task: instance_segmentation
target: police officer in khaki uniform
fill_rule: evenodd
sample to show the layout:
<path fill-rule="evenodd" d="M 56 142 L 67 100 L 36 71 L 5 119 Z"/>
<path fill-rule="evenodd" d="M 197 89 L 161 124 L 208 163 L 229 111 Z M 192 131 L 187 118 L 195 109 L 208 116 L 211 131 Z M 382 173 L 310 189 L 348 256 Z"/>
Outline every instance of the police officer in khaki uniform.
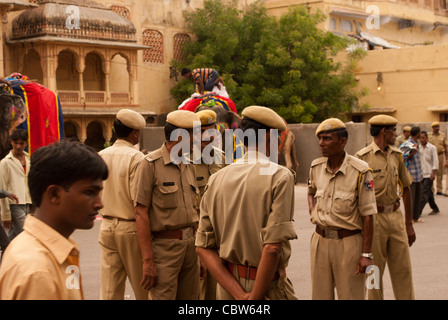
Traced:
<path fill-rule="evenodd" d="M 168 113 L 165 128 L 165 142 L 160 149 L 151 152 L 138 163 L 135 178 L 134 201 L 136 205 L 134 211 L 136 216 L 139 239 L 143 257 L 143 276 L 142 285 L 145 289 L 150 290 L 150 298 L 154 300 L 194 300 L 199 298 L 199 279 L 198 257 L 195 251 L 194 241 L 198 217 L 197 198 L 198 194 L 193 165 L 183 154 L 190 152 L 193 144 L 193 125 L 199 125 L 199 120 L 196 114 L 190 111 L 178 110 Z"/>
<path fill-rule="evenodd" d="M 140 284 L 142 277 L 142 257 L 137 234 L 137 226 L 135 220 L 134 207 L 131 195 L 131 183 L 137 164 L 144 155 L 133 146 L 139 143 L 142 131 L 146 124 L 144 117 L 139 113 L 129 109 L 122 109 L 117 114 L 113 127 L 118 138 L 112 146 L 103 150 L 99 153 L 109 168 L 109 178 L 105 181 L 102 196 L 104 207 L 100 212 L 103 216 L 99 237 L 99 242 L 101 249 L 101 284 L 100 299 L 109 300 L 124 300 L 126 278 L 128 277 L 137 300 L 148 300 L 148 291 L 143 289 Z"/>
<path fill-rule="evenodd" d="M 196 113 L 201 123 L 201 157 L 198 161 L 194 161 L 195 172 L 197 185 L 200 193 L 199 202 L 200 202 L 206 186 L 211 175 L 221 169 L 226 165 L 225 160 L 225 153 L 219 148 L 213 145 L 214 137 L 220 134 L 216 124 L 216 113 L 212 110 L 204 110 Z M 200 278 L 200 300 L 216 300 L 216 291 L 217 283 L 215 278 L 207 271 L 205 267 L 201 265 Z"/>
<path fill-rule="evenodd" d="M 297 299 L 292 284 L 286 276 L 286 269 L 291 253 L 290 240 L 297 238 L 293 223 L 294 207 L 294 175 L 290 170 L 271 161 L 267 157 L 278 158 L 278 142 L 279 132 L 287 129 L 281 117 L 268 107 L 252 106 L 243 110 L 240 128 L 250 137 L 244 140 L 247 150 L 243 158 L 213 174 L 210 179 L 201 202 L 201 214 L 196 241 L 197 251 L 202 261 L 210 272 L 218 280 L 217 299 L 262 299 L 266 297 L 270 299 Z M 257 135 L 265 135 L 265 142 L 258 144 Z"/>
<path fill-rule="evenodd" d="M 308 200 L 311 222 L 316 225 L 316 230 L 311 239 L 311 258 L 312 300 L 331 300 L 335 299 L 334 287 L 340 300 L 365 300 L 365 272 L 367 267 L 372 264 L 372 257 L 371 247 L 373 232 L 373 224 L 372 215 L 377 214 L 372 173 L 369 169 L 368 164 L 346 153 L 345 148 L 348 137 L 347 131 L 343 122 L 336 118 L 331 118 L 322 122 L 316 131 L 323 157 L 317 159 L 312 162 L 310 171 L 308 193 Z"/>
<path fill-rule="evenodd" d="M 411 134 L 411 129 L 413 129 L 409 126 L 405 126 L 403 129 L 403 134 L 397 137 L 395 144 L 395 145 L 398 149 L 402 143 L 408 140 Z"/>
<path fill-rule="evenodd" d="M 401 151 L 393 146 L 396 138 L 396 128 L 397 120 L 391 116 L 383 115 L 376 115 L 369 120 L 370 132 L 373 137 L 373 142 L 368 146 L 357 152 L 356 156 L 368 163 L 373 172 L 378 214 L 374 216 L 374 234 L 372 246 L 372 252 L 374 256 L 373 263 L 380 269 L 380 279 L 379 290 L 374 287 L 368 290 L 368 300 L 378 300 L 383 299 L 383 276 L 385 267 L 387 262 L 394 294 L 396 299 L 403 299 L 407 300 L 414 299 L 414 295 L 409 247 L 413 244 L 416 238 L 412 223 L 411 187 L 412 179 L 403 161 Z M 405 216 L 404 220 L 400 207 L 400 198 L 399 189 L 401 190 L 404 202 Z"/>
<path fill-rule="evenodd" d="M 448 159 L 447 142 L 446 135 L 442 132 L 440 132 L 440 125 L 437 121 L 432 123 L 432 132 L 428 132 L 428 138 L 429 142 L 435 146 L 438 154 L 439 168 L 436 179 L 437 193 L 439 195 L 444 195 L 443 190 L 443 177 L 444 169 L 448 164 Z"/>

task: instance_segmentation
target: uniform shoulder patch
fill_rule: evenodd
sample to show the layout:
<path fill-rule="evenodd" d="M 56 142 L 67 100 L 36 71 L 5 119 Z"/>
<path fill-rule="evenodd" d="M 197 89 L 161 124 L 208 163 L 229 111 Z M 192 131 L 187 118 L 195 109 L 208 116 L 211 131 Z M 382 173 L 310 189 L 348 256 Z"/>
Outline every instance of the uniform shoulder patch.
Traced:
<path fill-rule="evenodd" d="M 312 161 L 311 166 L 312 167 L 325 163 L 326 163 L 328 158 L 326 157 L 321 157 L 319 158 L 318 158 Z"/>
<path fill-rule="evenodd" d="M 374 190 L 374 182 L 375 181 L 372 180 L 364 182 L 364 185 L 367 190 L 370 191 Z"/>

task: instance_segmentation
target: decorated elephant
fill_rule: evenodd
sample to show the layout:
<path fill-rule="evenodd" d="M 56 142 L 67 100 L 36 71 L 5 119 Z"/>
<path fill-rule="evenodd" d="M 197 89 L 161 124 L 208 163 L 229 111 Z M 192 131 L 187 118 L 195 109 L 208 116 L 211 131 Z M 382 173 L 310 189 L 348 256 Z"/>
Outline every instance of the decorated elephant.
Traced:
<path fill-rule="evenodd" d="M 26 106 L 24 102 L 20 96 L 17 96 L 3 90 L 0 90 L 0 159 L 4 157 L 8 153 L 10 149 L 9 137 L 12 131 L 19 125 L 26 120 L 28 114 Z"/>

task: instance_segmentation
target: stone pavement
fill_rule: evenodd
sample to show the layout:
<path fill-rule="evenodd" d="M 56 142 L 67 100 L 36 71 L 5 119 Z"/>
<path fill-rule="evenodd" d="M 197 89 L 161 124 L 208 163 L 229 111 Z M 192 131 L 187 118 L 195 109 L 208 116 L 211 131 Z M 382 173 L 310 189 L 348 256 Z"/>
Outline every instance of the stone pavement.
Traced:
<path fill-rule="evenodd" d="M 424 208 L 422 216 L 424 223 L 414 224 L 417 240 L 410 249 L 413 272 L 414 287 L 416 299 L 421 300 L 448 300 L 448 291 L 446 287 L 448 283 L 448 268 L 444 268 L 448 263 L 448 197 L 436 196 L 436 201 L 442 213 L 435 216 L 427 216 L 431 210 L 428 205 Z M 300 300 L 311 300 L 310 260 L 309 245 L 314 226 L 310 223 L 306 195 L 306 185 L 300 184 L 295 186 L 295 225 L 298 236 L 297 240 L 292 241 L 292 255 L 287 273 L 294 286 Z M 89 300 L 99 299 L 100 285 L 100 274 L 99 265 L 100 249 L 97 241 L 100 223 L 98 220 L 92 230 L 76 230 L 72 237 L 78 242 L 81 253 L 80 257 L 82 280 L 85 298 Z M 384 277 L 385 299 L 389 300 L 394 299 L 389 276 L 387 272 Z M 125 295 L 126 299 L 135 299 L 128 282 Z"/>

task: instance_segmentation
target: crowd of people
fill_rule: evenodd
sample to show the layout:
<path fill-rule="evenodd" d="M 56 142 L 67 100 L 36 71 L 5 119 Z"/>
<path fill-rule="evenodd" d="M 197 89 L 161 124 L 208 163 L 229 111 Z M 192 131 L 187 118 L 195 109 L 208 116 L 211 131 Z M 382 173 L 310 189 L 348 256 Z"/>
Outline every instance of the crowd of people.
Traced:
<path fill-rule="evenodd" d="M 242 111 L 241 130 L 255 133 L 255 139 L 244 139 L 246 151 L 243 157 L 231 164 L 226 163 L 224 151 L 213 145 L 214 137 L 219 134 L 215 112 L 206 109 L 197 113 L 181 110 L 169 112 L 164 129 L 165 140 L 159 149 L 143 154 L 137 147 L 146 121 L 137 111 L 123 109 L 118 112 L 113 125 L 117 138 L 113 145 L 98 153 L 80 142 L 61 141 L 38 149 L 30 156 L 25 150 L 27 140 L 26 131 L 14 129 L 10 141 L 13 149 L 0 163 L 2 261 L 0 265 L 0 299 L 83 299 L 77 244 L 69 237 L 77 229 L 91 229 L 98 214 L 103 217 L 99 234 L 101 283 L 100 298 L 106 300 L 123 300 L 128 278 L 137 300 L 297 299 L 294 287 L 286 274 L 291 252 L 290 241 L 298 238 L 293 224 L 295 172 L 272 162 L 272 143 L 287 127 L 282 118 L 270 108 L 251 105 Z M 443 156 L 447 151 L 446 137 L 440 132 L 438 123 L 432 123 L 433 132 L 428 133 L 417 127 L 404 128 L 404 138 L 397 142 L 397 119 L 386 115 L 378 115 L 369 120 L 372 143 L 350 156 L 345 149 L 349 137 L 345 124 L 338 118 L 327 119 L 317 127 L 316 136 L 322 156 L 312 162 L 309 175 L 307 196 L 311 223 L 315 224 L 315 231 L 310 242 L 312 299 L 350 299 L 383 299 L 383 276 L 386 264 L 389 268 L 395 299 L 415 299 L 409 248 L 416 240 L 413 224 L 422 222 L 421 213 L 428 202 L 434 215 L 441 213 L 434 199 L 433 184 L 437 180 L 437 194 L 443 192 L 438 184 Z M 183 145 L 192 151 L 196 123 L 200 123 L 201 159 L 195 159 L 195 152 L 185 153 Z M 374 266 L 378 268 L 380 282 L 366 288 L 366 275 Z M 404 220 L 400 207 L 401 198 L 404 206 Z M 205 149 L 210 158 L 204 162 Z"/>

